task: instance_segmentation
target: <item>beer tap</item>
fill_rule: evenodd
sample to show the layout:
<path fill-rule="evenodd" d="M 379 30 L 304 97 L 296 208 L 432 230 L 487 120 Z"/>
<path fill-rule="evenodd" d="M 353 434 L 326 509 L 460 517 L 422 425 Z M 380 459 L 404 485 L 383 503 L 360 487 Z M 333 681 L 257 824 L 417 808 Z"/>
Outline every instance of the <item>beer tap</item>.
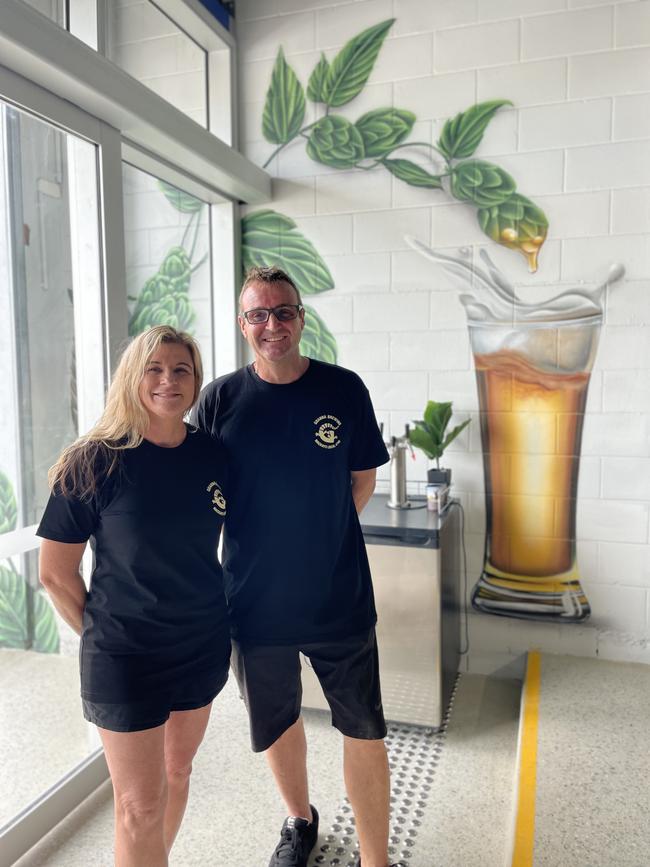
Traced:
<path fill-rule="evenodd" d="M 392 436 L 386 444 L 390 455 L 390 494 L 387 505 L 391 509 L 406 509 L 411 508 L 413 504 L 408 499 L 406 489 L 406 454 L 408 450 L 413 458 L 414 454 L 409 437 L 409 426 L 408 423 L 405 427 L 405 433 L 400 437 Z M 379 426 L 383 437 L 383 423 Z"/>

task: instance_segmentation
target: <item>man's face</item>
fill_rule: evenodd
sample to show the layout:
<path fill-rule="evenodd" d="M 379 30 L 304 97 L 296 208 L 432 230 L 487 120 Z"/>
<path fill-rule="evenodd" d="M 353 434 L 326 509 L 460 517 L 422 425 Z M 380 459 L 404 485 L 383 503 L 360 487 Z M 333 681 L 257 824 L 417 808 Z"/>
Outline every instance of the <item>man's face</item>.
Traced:
<path fill-rule="evenodd" d="M 240 313 L 238 320 L 242 333 L 256 355 L 269 363 L 277 362 L 292 355 L 298 356 L 298 349 L 304 324 L 304 311 L 300 311 L 299 316 L 292 320 L 280 322 L 272 313 L 266 323 L 258 324 L 249 324 Z M 271 308 L 286 304 L 297 305 L 296 294 L 292 286 L 285 282 L 272 283 L 254 282 L 247 287 L 241 299 L 241 311 L 246 312 L 256 308 Z"/>

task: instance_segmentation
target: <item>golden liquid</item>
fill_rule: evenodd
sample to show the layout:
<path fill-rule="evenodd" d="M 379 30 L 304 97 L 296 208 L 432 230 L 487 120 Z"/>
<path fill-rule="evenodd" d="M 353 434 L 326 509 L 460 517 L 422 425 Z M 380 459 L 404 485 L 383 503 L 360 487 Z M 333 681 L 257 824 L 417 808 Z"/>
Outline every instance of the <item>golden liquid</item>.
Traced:
<path fill-rule="evenodd" d="M 589 377 L 588 373 L 550 373 L 537 368 L 516 351 L 504 350 L 475 356 L 480 405 L 487 502 L 487 564 L 507 576 L 525 576 L 528 581 L 542 583 L 547 579 L 569 572 L 575 566 L 575 530 L 576 496 L 582 429 Z"/>

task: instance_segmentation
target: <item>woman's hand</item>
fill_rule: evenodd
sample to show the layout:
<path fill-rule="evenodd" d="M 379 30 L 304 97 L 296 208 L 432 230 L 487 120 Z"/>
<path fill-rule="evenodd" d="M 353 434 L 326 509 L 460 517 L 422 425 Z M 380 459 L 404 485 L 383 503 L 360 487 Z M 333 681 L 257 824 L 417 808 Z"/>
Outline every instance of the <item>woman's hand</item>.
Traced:
<path fill-rule="evenodd" d="M 77 634 L 81 635 L 82 625 L 82 617 L 87 595 L 86 587 L 80 574 L 79 569 L 86 543 L 66 543 L 43 539 L 40 550 L 39 573 L 40 580 L 58 612 Z"/>

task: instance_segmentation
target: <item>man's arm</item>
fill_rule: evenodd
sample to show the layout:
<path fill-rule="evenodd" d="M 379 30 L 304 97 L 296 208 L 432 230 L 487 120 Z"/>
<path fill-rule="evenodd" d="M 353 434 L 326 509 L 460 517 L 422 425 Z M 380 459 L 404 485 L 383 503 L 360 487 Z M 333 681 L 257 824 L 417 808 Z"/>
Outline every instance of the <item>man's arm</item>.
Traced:
<path fill-rule="evenodd" d="M 356 509 L 359 515 L 372 495 L 375 489 L 376 479 L 376 467 L 371 469 L 356 471 L 351 471 L 351 477 L 352 495 Z"/>

